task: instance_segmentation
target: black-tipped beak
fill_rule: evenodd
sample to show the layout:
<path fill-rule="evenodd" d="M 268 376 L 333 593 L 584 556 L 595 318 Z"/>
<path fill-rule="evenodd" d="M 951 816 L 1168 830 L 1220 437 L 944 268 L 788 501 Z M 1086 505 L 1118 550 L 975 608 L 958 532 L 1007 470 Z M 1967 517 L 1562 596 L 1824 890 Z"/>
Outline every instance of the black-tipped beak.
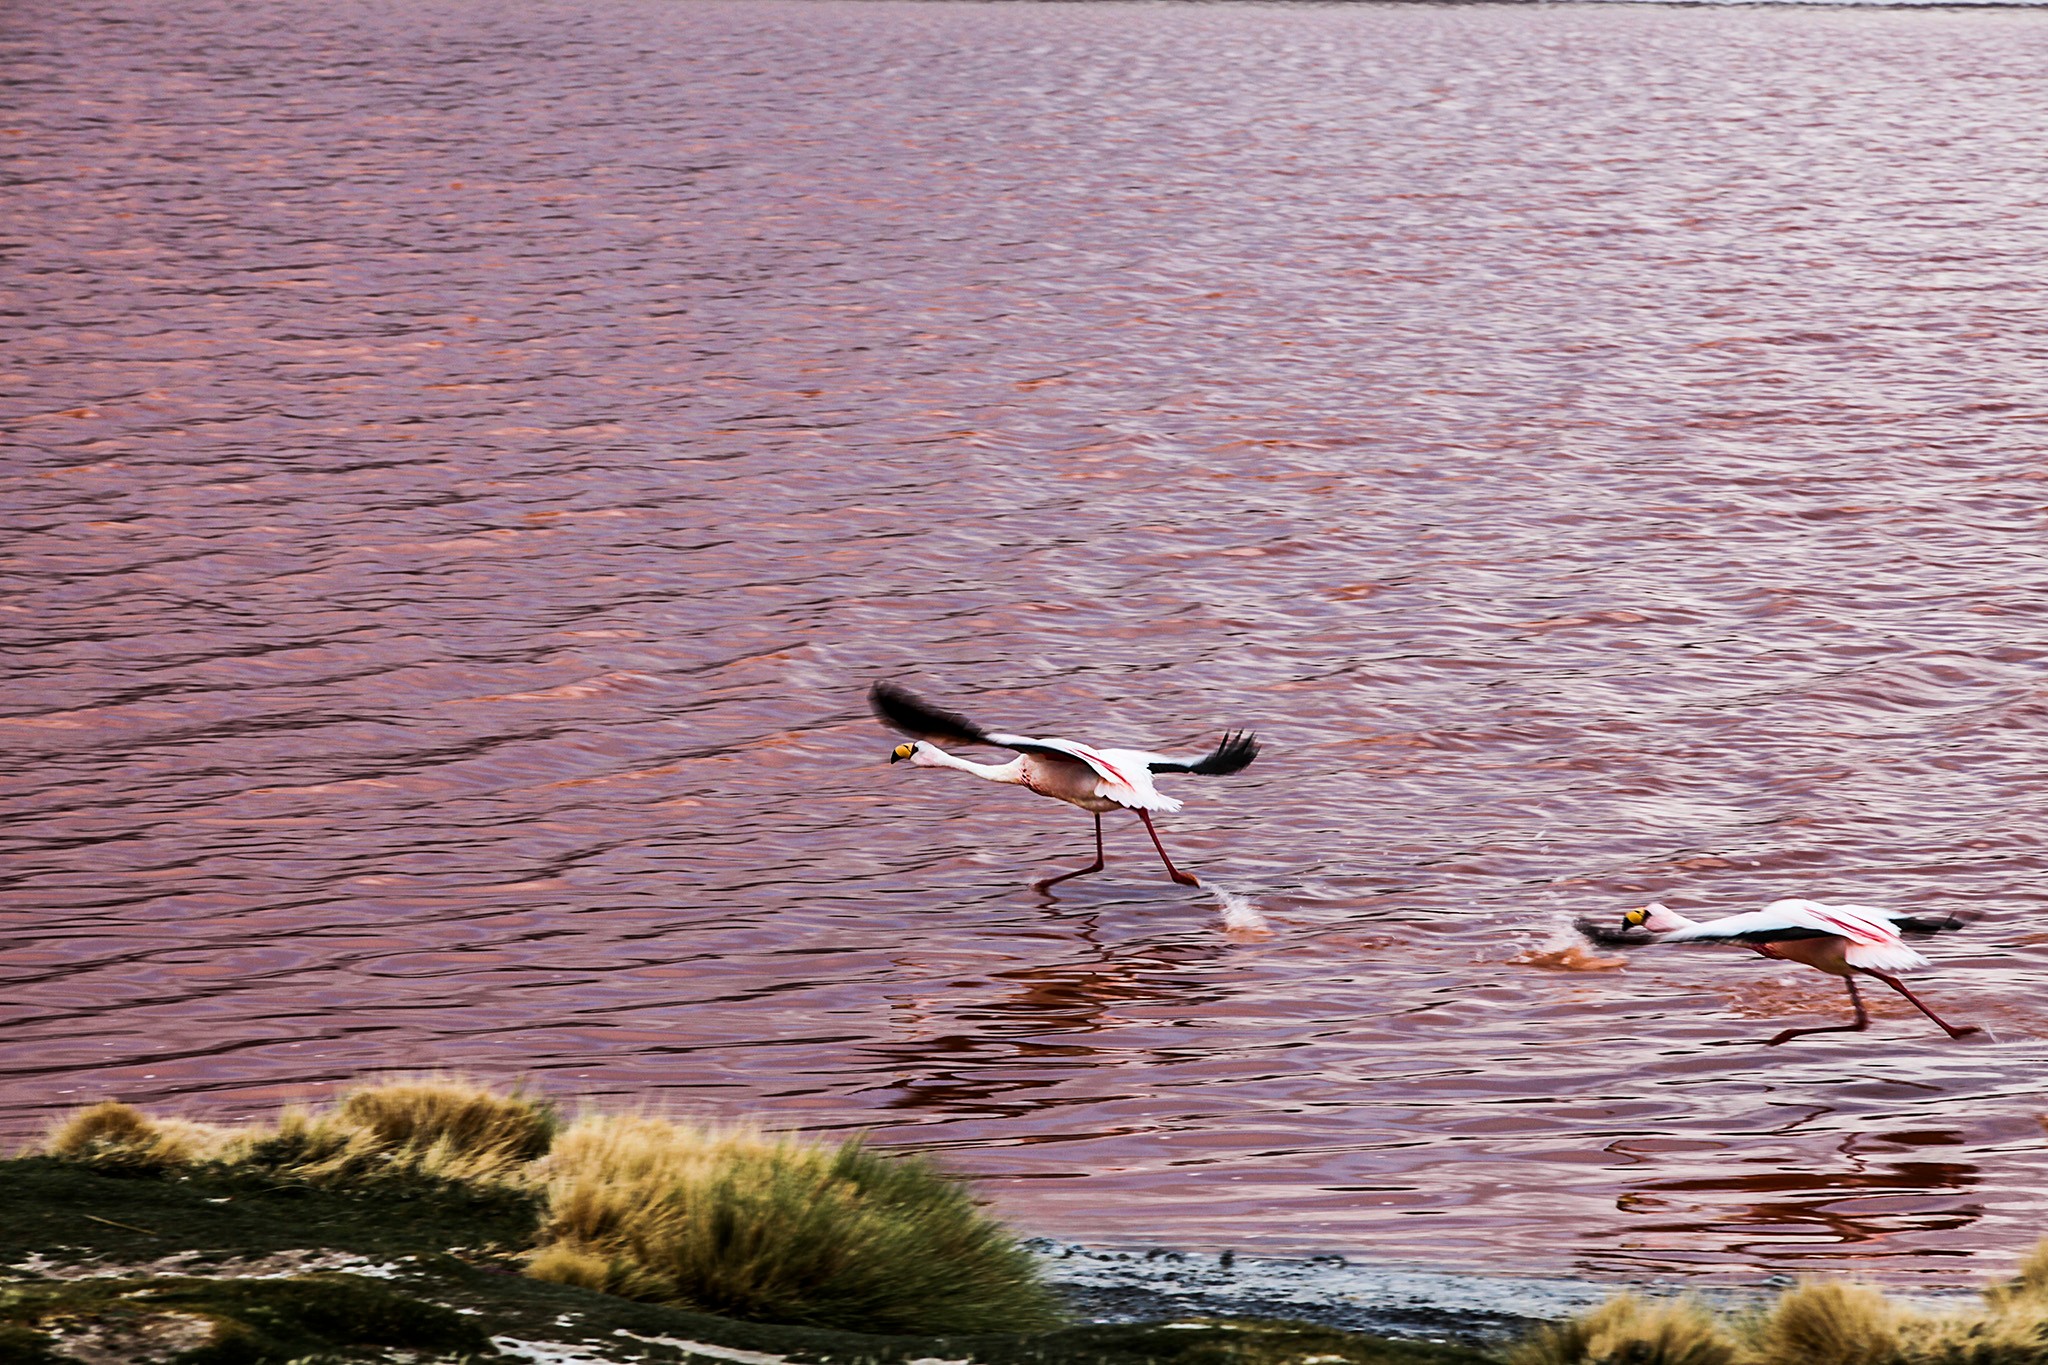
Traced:
<path fill-rule="evenodd" d="M 899 751 L 892 750 L 888 761 L 892 764 L 902 760 L 903 756 Z"/>

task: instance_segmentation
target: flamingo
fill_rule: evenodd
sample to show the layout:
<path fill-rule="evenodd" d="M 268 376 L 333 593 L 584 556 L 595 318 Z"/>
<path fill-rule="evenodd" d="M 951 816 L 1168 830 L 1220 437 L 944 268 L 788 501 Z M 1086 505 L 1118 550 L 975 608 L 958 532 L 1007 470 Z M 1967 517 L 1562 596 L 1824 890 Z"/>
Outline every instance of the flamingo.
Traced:
<path fill-rule="evenodd" d="M 1144 824 L 1173 882 L 1198 887 L 1197 878 L 1176 868 L 1160 841 L 1149 812 L 1179 810 L 1182 802 L 1155 790 L 1154 774 L 1185 773 L 1208 776 L 1233 774 L 1248 766 L 1260 751 L 1255 738 L 1246 732 L 1227 732 L 1212 752 L 1198 759 L 1181 759 L 1137 750 L 1099 749 L 1070 740 L 988 732 L 962 716 L 933 707 L 896 684 L 876 682 L 869 694 L 875 714 L 887 725 L 915 738 L 894 748 L 890 762 L 907 761 L 915 766 L 953 768 L 993 782 L 1017 785 L 1090 811 L 1095 817 L 1096 858 L 1091 865 L 1035 883 L 1040 890 L 1072 878 L 1100 871 L 1105 866 L 1101 814 L 1119 808 L 1132 809 Z M 989 745 L 1013 751 L 1019 756 L 998 766 L 976 763 L 945 751 L 934 740 L 960 745 Z"/>
<path fill-rule="evenodd" d="M 1892 973 L 1926 965 L 1927 959 L 1903 942 L 1902 934 L 1922 936 L 1965 927 L 1966 920 L 1958 916 L 1936 919 L 1865 906 L 1832 905 L 1795 897 L 1772 902 L 1761 910 L 1699 923 L 1656 902 L 1624 913 L 1621 931 L 1580 920 L 1575 927 L 1602 946 L 1626 947 L 1675 942 L 1731 942 L 1748 947 L 1768 958 L 1801 963 L 1844 979 L 1856 1015 L 1849 1024 L 1784 1030 L 1768 1041 L 1770 1047 L 1807 1034 L 1865 1030 L 1870 1022 L 1856 985 L 1858 974 L 1884 981 L 1955 1040 L 1984 1031 L 1976 1026 L 1955 1027 L 1942 1020 Z"/>

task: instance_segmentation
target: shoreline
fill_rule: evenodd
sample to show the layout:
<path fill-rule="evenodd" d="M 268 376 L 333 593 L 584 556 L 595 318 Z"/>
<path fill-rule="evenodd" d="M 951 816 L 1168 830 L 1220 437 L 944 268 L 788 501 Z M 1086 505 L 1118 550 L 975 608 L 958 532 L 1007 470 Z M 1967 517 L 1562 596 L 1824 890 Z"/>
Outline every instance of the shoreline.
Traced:
<path fill-rule="evenodd" d="M 1078 1314 L 1096 1322 L 1141 1322 L 1188 1316 L 1294 1320 L 1383 1337 L 1488 1347 L 1511 1341 L 1535 1326 L 1584 1314 L 1622 1291 L 1657 1298 L 1689 1295 L 1719 1309 L 1758 1306 L 1796 1282 L 1793 1277 L 1772 1275 L 1747 1284 L 1698 1285 L 1676 1280 L 1614 1280 L 1433 1270 L 1409 1263 L 1371 1261 L 1330 1254 L 1291 1258 L 1090 1246 L 1040 1237 L 1025 1243 L 1039 1255 L 1043 1273 Z M 1956 1308 L 1978 1301 L 1976 1290 L 1904 1292 L 1886 1290 L 1899 1303 L 1931 1309 Z"/>
<path fill-rule="evenodd" d="M 1071 1317 L 1068 1326 L 1038 1331 L 914 1336 L 748 1321 L 536 1279 L 521 1273 L 533 1212 L 529 1206 L 452 1187 L 326 1187 L 215 1175 L 108 1174 L 41 1156 L 0 1162 L 0 1193 L 14 1216 L 0 1234 L 0 1277 L 14 1320 L 0 1316 L 0 1357 L 27 1361 L 148 1360 L 146 1333 L 260 1335 L 264 1365 L 342 1348 L 361 1361 L 525 1360 L 544 1365 L 709 1360 L 758 1365 L 1217 1365 L 1289 1365 L 1312 1358 L 1338 1365 L 1486 1365 L 1539 1324 L 1580 1317 L 1625 1290 L 1659 1300 L 1685 1294 L 1721 1311 L 1755 1308 L 1786 1286 L 1781 1276 L 1740 1287 L 1449 1272 L 1327 1255 L 1291 1258 L 1087 1246 L 1038 1238 L 1023 1243 Z M 1925 1307 L 1960 1309 L 1977 1297 L 1958 1292 L 1910 1299 Z M 35 1354 L 49 1341 L 102 1351 L 84 1356 Z"/>

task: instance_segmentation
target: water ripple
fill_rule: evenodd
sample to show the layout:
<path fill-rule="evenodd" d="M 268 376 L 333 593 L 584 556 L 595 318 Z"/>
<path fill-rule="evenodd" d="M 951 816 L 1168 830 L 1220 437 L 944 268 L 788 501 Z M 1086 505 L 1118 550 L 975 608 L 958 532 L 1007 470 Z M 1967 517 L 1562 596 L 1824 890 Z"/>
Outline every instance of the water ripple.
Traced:
<path fill-rule="evenodd" d="M 0 16 L 10 74 L 5 548 L 0 1123 L 13 1137 L 105 1093 L 233 1118 L 364 1076 L 437 1066 L 599 1098 L 648 1097 L 945 1151 L 1024 1226 L 1081 1241 L 1348 1252 L 1518 1270 L 1732 1277 L 1834 1266 L 1946 1284 L 1997 1272 L 2042 1230 L 2043 896 L 2043 381 L 2037 15 L 2021 12 L 1594 7 L 808 3 L 556 4 L 66 0 Z M 861 692 L 901 675 L 996 723 L 1178 750 L 1251 725 L 1268 748 L 1239 779 L 1188 782 L 1163 837 L 1215 890 L 1166 884 L 1138 830 L 1112 820 L 1109 872 L 1039 895 L 1029 883 L 1088 857 L 1087 822 L 1024 796 L 891 767 Z M 1998 1040 L 1956 1047 L 1883 1001 L 1874 1033 L 1759 1048 L 1784 1022 L 1840 1012 L 1839 987 L 1795 968 L 1709 955 L 1588 955 L 1563 926 L 1655 896 L 1712 912 L 1803 891 L 1985 915 L 1937 949 L 1930 995 Z"/>

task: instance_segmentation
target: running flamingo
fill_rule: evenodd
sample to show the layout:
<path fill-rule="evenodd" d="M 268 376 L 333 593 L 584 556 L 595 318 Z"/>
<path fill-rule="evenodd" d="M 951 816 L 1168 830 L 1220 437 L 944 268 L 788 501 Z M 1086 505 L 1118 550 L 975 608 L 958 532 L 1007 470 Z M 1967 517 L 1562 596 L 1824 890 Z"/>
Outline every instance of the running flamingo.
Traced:
<path fill-rule="evenodd" d="M 1092 865 L 1035 883 L 1039 890 L 1104 868 L 1101 813 L 1118 808 L 1132 809 L 1143 822 L 1173 882 L 1196 887 L 1198 879 L 1175 868 L 1153 826 L 1150 811 L 1177 811 L 1183 803 L 1154 789 L 1154 774 L 1181 773 L 1209 776 L 1233 774 L 1248 766 L 1260 751 L 1253 735 L 1227 732 L 1214 750 L 1199 759 L 1179 759 L 1143 751 L 1095 748 L 1069 740 L 987 732 L 964 717 L 932 707 L 897 685 L 877 682 L 870 691 L 870 704 L 884 724 L 916 738 L 893 749 L 890 762 L 907 760 L 915 766 L 954 768 L 994 782 L 1017 785 L 1090 811 L 1095 817 L 1096 857 Z M 946 752 L 933 739 L 959 745 L 987 745 L 1013 750 L 1019 757 L 1000 765 L 979 764 Z"/>
<path fill-rule="evenodd" d="M 1728 942 L 1744 945 L 1769 958 L 1801 963 L 1844 979 L 1855 1014 L 1853 1023 L 1784 1030 L 1767 1042 L 1773 1046 L 1807 1034 L 1865 1030 L 1870 1022 L 1857 988 L 1857 975 L 1872 976 L 1894 989 L 1954 1039 L 1983 1032 L 1978 1026 L 1955 1027 L 1942 1020 L 1892 973 L 1926 965 L 1927 959 L 1903 942 L 1902 934 L 1924 936 L 1965 927 L 1966 920 L 1958 916 L 1936 919 L 1864 906 L 1829 905 L 1809 899 L 1776 900 L 1761 910 L 1701 923 L 1657 903 L 1627 911 L 1619 931 L 1581 920 L 1576 925 L 1584 935 L 1602 946 L 1627 947 L 1676 942 Z"/>

